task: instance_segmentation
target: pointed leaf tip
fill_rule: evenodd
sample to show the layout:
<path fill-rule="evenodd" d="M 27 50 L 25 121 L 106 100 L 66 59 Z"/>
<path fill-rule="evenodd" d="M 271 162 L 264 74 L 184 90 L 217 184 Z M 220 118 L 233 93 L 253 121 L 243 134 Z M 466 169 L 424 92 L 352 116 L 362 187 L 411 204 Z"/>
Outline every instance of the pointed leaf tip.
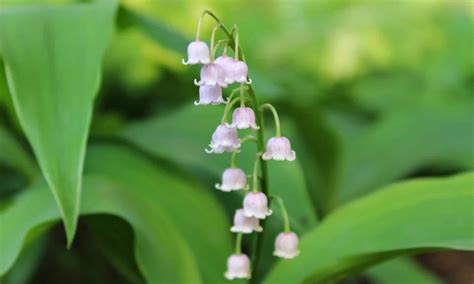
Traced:
<path fill-rule="evenodd" d="M 28 140 L 32 147 L 43 174 L 52 192 L 64 222 L 68 246 L 72 245 L 79 211 L 83 165 L 94 98 L 99 86 L 102 57 L 113 31 L 117 0 L 98 0 L 91 3 L 78 3 L 59 5 L 9 6 L 0 10 L 0 50 L 4 60 L 8 84 L 18 118 Z"/>

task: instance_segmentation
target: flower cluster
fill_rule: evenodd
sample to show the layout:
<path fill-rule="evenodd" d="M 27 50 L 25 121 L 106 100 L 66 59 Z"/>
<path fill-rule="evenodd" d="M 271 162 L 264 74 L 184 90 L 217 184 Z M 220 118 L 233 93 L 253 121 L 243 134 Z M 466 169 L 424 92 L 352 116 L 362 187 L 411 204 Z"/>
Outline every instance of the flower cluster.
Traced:
<path fill-rule="evenodd" d="M 195 80 L 195 85 L 199 87 L 199 100 L 194 103 L 198 105 L 209 105 L 226 104 L 221 122 L 214 131 L 207 153 L 220 154 L 226 152 L 232 152 L 231 166 L 223 171 L 221 183 L 215 185 L 216 189 L 225 192 L 246 190 L 250 187 L 247 180 L 247 175 L 244 170 L 236 166 L 236 155 L 240 150 L 242 144 L 247 141 L 253 141 L 257 143 L 261 152 L 257 153 L 252 176 L 252 191 L 245 194 L 241 208 L 236 210 L 230 231 L 237 234 L 235 253 L 228 257 L 226 278 L 230 280 L 238 278 L 251 278 L 251 264 L 248 256 L 241 251 L 241 243 L 243 234 L 249 234 L 263 231 L 260 221 L 265 219 L 272 214 L 265 188 L 260 191 L 259 186 L 259 180 L 264 180 L 266 176 L 259 176 L 259 165 L 266 160 L 282 160 L 293 161 L 297 157 L 292 149 L 289 139 L 281 135 L 280 121 L 276 109 L 270 104 L 259 105 L 257 101 L 251 85 L 252 80 L 248 78 L 248 67 L 243 58 L 243 53 L 239 46 L 239 34 L 236 25 L 229 31 L 211 12 L 205 11 L 198 22 L 196 40 L 188 45 L 188 61 L 183 60 L 183 64 L 203 64 L 200 74 L 200 80 Z M 275 241 L 274 255 L 278 257 L 288 259 L 296 257 L 299 253 L 298 248 L 298 236 L 290 228 L 288 215 L 282 199 L 272 195 L 271 200 L 276 200 L 282 211 L 284 222 L 284 231 L 278 235 Z M 257 123 L 265 109 L 269 109 L 272 113 L 275 121 L 276 135 L 268 140 L 265 150 L 263 147 L 263 131 Z M 203 18 L 206 14 L 211 15 L 218 23 L 212 31 L 210 49 L 205 42 L 200 40 L 200 31 Z M 249 129 L 257 131 L 257 136 L 250 135 L 240 139 L 238 133 L 239 129 Z M 223 89 L 235 83 L 239 86 L 231 91 L 226 101 L 223 97 Z M 226 39 L 215 42 L 216 33 L 219 28 L 226 34 Z M 223 45 L 223 52 L 221 56 L 215 58 L 219 45 Z M 227 124 L 227 115 L 233 108 L 232 122 Z M 229 47 L 234 50 L 234 56 L 230 57 L 226 52 Z M 237 103 L 241 104 L 235 107 Z"/>

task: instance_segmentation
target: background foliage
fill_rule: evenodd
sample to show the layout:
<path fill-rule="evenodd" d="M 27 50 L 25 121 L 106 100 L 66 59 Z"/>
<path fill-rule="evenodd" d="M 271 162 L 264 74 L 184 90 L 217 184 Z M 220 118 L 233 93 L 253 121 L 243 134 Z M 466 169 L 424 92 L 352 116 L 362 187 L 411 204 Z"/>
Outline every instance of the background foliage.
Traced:
<path fill-rule="evenodd" d="M 407 256 L 443 249 L 471 251 L 474 247 L 474 175 L 474 148 L 473 91 L 474 77 L 473 28 L 474 5 L 467 1 L 144 1 L 3 0 L 0 4 L 0 236 L 0 274 L 4 283 L 95 283 L 222 283 L 226 256 L 232 252 L 232 236 L 228 230 L 234 210 L 240 206 L 238 194 L 221 194 L 212 188 L 230 157 L 203 153 L 224 108 L 193 106 L 198 91 L 192 82 L 200 69 L 183 67 L 180 63 L 203 8 L 212 10 L 229 25 L 237 23 L 258 98 L 276 104 L 281 113 L 285 135 L 291 138 L 297 153 L 296 163 L 270 163 L 270 192 L 285 198 L 294 230 L 302 237 L 300 257 L 292 261 L 278 261 L 271 256 L 273 238 L 282 229 L 278 214 L 267 223 L 263 263 L 254 280 L 269 283 L 325 283 L 357 281 L 362 278 L 375 283 L 443 283 L 450 274 L 435 275 Z M 249 172 L 253 155 L 240 155 L 237 162 Z M 456 274 L 472 273 L 473 261 L 466 257 L 467 269 Z M 208 34 L 213 22 L 205 20 L 205 30 Z M 76 234 L 70 250 L 65 247 Z"/>

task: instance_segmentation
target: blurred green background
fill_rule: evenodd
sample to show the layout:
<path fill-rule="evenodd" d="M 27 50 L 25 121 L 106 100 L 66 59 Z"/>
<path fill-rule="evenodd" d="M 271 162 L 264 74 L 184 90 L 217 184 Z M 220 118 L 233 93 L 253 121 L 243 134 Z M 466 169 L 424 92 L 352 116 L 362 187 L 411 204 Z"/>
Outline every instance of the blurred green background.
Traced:
<path fill-rule="evenodd" d="M 114 147 L 126 149 L 182 179 L 191 180 L 219 202 L 228 223 L 240 201 L 240 195 L 224 196 L 212 188 L 231 156 L 208 156 L 204 151 L 224 107 L 194 107 L 199 90 L 191 83 L 199 74 L 199 67 L 181 65 L 188 42 L 192 40 L 199 17 L 204 9 L 212 10 L 229 26 L 238 24 L 240 39 L 259 100 L 272 102 L 279 110 L 285 135 L 291 139 L 297 153 L 297 162 L 291 165 L 270 164 L 271 188 L 285 197 L 297 231 L 303 235 L 337 208 L 395 181 L 417 177 L 449 175 L 474 169 L 474 92 L 474 56 L 473 35 L 474 5 L 472 1 L 296 1 L 162 1 L 122 0 L 117 15 L 116 30 L 104 57 L 102 83 L 93 112 L 86 170 L 92 172 L 102 163 L 117 163 L 97 154 L 108 145 L 113 145 L 108 157 L 116 157 Z M 8 277 L 7 283 L 68 283 L 140 283 L 144 280 L 133 260 L 133 236 L 130 224 L 110 215 L 89 215 L 79 221 L 78 235 L 71 251 L 65 248 L 62 225 L 58 224 L 25 252 Z M 391 272 L 390 267 L 400 268 L 403 273 L 421 274 L 422 279 L 412 283 L 467 283 L 474 272 L 473 256 L 466 252 L 431 253 L 417 258 L 416 264 L 405 259 L 393 260 L 394 266 L 355 273 L 344 283 L 410 283 L 400 279 L 399 271 Z M 10 165 L 0 165 L 0 192 L 3 205 L 29 185 L 37 169 L 31 169 L 29 178 Z M 4 78 L 0 82 L 0 123 L 31 154 L 18 123 Z M 201 33 L 208 41 L 213 22 L 207 17 Z M 242 153 L 241 166 L 250 171 L 249 159 Z M 275 260 L 265 258 L 263 271 L 268 271 Z M 230 233 L 223 231 L 216 236 L 230 240 Z M 273 234 L 277 232 L 280 225 L 275 221 Z M 57 5 L 72 1 L 49 1 Z M 268 116 L 266 127 L 273 126 Z"/>

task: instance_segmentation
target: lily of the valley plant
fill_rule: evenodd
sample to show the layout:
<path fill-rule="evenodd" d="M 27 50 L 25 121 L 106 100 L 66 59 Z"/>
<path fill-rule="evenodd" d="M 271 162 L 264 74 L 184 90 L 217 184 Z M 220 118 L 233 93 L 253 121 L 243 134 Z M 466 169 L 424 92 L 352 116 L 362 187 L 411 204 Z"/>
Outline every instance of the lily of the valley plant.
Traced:
<path fill-rule="evenodd" d="M 199 20 L 197 28 L 196 39 L 188 45 L 188 61 L 183 60 L 183 64 L 203 64 L 200 74 L 200 80 L 195 80 L 195 84 L 199 87 L 199 100 L 194 103 L 198 105 L 212 105 L 225 104 L 222 119 L 213 133 L 209 148 L 204 150 L 210 154 L 221 154 L 225 152 L 233 152 L 229 168 L 223 170 L 221 183 L 216 184 L 216 189 L 226 192 L 244 190 L 249 190 L 247 175 L 244 171 L 236 165 L 236 155 L 240 150 L 243 143 L 249 141 L 257 143 L 258 149 L 253 169 L 251 191 L 246 194 L 243 200 L 243 208 L 236 209 L 234 217 L 234 223 L 230 231 L 237 234 L 236 239 L 235 251 L 228 259 L 225 277 L 230 280 L 238 278 L 251 278 L 251 262 L 247 254 L 243 253 L 241 244 L 243 234 L 259 233 L 265 230 L 264 225 L 265 219 L 273 213 L 269 205 L 266 160 L 283 161 L 293 161 L 297 157 L 292 149 L 289 139 L 283 136 L 277 111 L 271 104 L 259 104 L 252 86 L 252 81 L 248 75 L 248 67 L 245 61 L 244 54 L 239 45 L 239 30 L 235 24 L 230 31 L 212 12 L 204 11 Z M 284 224 L 284 231 L 279 234 L 275 241 L 274 255 L 281 258 L 288 259 L 294 258 L 299 254 L 298 245 L 299 240 L 297 235 L 291 231 L 287 212 L 282 199 L 277 196 L 271 196 L 270 200 L 276 201 L 282 212 Z M 264 110 L 270 110 L 274 118 L 276 131 L 275 136 L 270 138 L 265 147 L 262 123 Z M 202 21 L 205 15 L 212 17 L 217 23 L 212 32 L 210 42 L 210 47 L 200 38 Z M 262 236 L 258 234 L 256 247 L 252 253 L 253 271 L 258 263 L 261 248 Z M 238 129 L 252 129 L 256 134 L 239 138 Z M 223 98 L 223 89 L 233 85 L 237 86 L 227 94 L 227 99 Z M 217 40 L 216 35 L 219 28 L 225 35 L 225 39 Z M 228 123 L 227 119 L 229 111 L 233 111 L 232 122 Z M 224 48 L 222 54 L 216 58 L 220 46 Z M 229 49 L 233 49 L 233 56 L 228 55 Z"/>

